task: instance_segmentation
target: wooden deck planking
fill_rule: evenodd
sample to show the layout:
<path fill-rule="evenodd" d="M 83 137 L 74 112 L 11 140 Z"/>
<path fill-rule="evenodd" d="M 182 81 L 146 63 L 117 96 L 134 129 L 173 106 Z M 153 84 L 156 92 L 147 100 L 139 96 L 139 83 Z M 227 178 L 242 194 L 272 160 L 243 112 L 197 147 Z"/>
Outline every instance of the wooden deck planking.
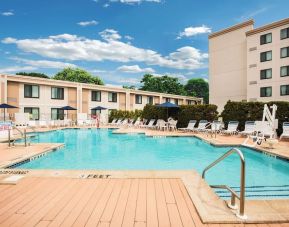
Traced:
<path fill-rule="evenodd" d="M 23 179 L 18 185 L 10 185 L 3 190 L 1 195 L 5 197 L 0 208 L 0 226 L 36 226 L 40 227 L 51 226 L 147 226 L 180 226 L 233 227 L 288 227 L 289 223 L 263 224 L 203 224 L 200 219 L 193 204 L 190 199 L 185 187 L 180 179 L 82 179 L 60 178 L 28 178 Z"/>

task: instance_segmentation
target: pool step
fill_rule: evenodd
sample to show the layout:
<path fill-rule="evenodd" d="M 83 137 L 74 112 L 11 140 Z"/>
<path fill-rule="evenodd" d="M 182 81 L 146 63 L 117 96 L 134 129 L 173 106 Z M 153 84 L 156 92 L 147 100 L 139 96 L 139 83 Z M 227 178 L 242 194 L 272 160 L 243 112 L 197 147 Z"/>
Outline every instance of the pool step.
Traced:
<path fill-rule="evenodd" d="M 289 198 L 289 185 L 277 185 L 273 186 L 247 186 L 246 188 L 246 192 L 245 194 L 246 198 L 254 198 L 258 199 L 265 198 L 276 198 L 274 199 L 281 198 L 279 199 L 285 198 Z M 230 198 L 231 197 L 231 193 L 226 190 L 220 189 L 215 189 L 216 194 L 220 196 L 221 198 L 226 199 Z M 238 187 L 232 187 L 232 189 L 233 189 L 238 193 L 240 192 L 240 188 Z"/>

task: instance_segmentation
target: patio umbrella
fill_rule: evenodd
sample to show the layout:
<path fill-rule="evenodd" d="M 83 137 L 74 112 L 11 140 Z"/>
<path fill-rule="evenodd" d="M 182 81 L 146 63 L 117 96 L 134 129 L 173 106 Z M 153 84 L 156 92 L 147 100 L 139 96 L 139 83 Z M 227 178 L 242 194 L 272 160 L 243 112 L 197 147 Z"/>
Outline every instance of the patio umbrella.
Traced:
<path fill-rule="evenodd" d="M 63 106 L 65 107 L 61 107 L 60 109 L 65 110 L 67 111 L 67 117 L 68 115 L 68 111 L 70 110 L 78 110 L 76 108 L 69 106 Z"/>
<path fill-rule="evenodd" d="M 101 110 L 106 110 L 107 108 L 100 106 L 98 106 L 91 109 L 92 110 L 100 110 L 101 113 Z"/>
<path fill-rule="evenodd" d="M 168 118 L 168 114 L 169 108 L 179 108 L 179 106 L 173 103 L 169 102 L 167 102 L 160 104 L 156 105 L 157 107 L 162 108 L 166 108 L 167 110 L 167 120 Z"/>
<path fill-rule="evenodd" d="M 1 103 L 3 104 L 0 104 L 0 109 L 4 109 L 4 122 L 5 120 L 5 111 L 6 109 L 19 108 L 15 106 L 13 106 L 5 103 Z"/>

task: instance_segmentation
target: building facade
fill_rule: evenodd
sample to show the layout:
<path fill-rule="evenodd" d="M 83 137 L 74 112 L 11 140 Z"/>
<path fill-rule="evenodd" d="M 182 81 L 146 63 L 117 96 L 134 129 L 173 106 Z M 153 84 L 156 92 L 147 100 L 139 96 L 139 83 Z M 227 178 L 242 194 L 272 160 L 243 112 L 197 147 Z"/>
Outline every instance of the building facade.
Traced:
<path fill-rule="evenodd" d="M 7 111 L 12 117 L 14 113 L 21 112 L 26 112 L 31 114 L 35 120 L 41 119 L 46 120 L 54 120 L 64 115 L 63 111 L 60 108 L 68 105 L 77 109 L 77 111 L 69 111 L 71 115 L 75 115 L 79 113 L 95 114 L 95 112 L 91 109 L 97 106 L 102 106 L 108 109 L 107 111 L 114 110 L 142 110 L 146 104 L 159 104 L 168 101 L 181 105 L 189 105 L 200 104 L 204 101 L 200 98 L 167 94 L 137 90 L 124 89 L 122 88 L 97 85 L 71 82 L 15 75 L 0 75 L 0 89 L 1 87 L 0 97 L 1 103 L 7 103 L 11 105 L 19 107 L 20 108 L 7 110 Z"/>
<path fill-rule="evenodd" d="M 218 105 L 221 111 L 228 100 L 235 101 L 259 101 L 263 102 L 272 101 L 289 101 L 289 18 L 254 29 L 254 21 L 250 20 L 218 32 L 214 33 L 209 36 L 209 52 L 210 56 L 209 61 L 210 103 Z"/>

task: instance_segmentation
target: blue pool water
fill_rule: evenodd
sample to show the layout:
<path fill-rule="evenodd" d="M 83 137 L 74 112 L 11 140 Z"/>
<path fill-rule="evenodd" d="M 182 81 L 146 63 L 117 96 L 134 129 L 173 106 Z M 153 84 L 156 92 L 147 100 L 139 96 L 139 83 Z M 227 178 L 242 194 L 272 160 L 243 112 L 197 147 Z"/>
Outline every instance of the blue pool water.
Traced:
<path fill-rule="evenodd" d="M 229 147 L 215 147 L 204 142 L 199 139 L 191 137 L 167 137 L 159 138 L 147 137 L 142 134 L 127 134 L 121 135 L 112 133 L 112 130 L 100 129 L 67 129 L 44 133 L 39 133 L 33 140 L 33 142 L 38 142 L 65 143 L 65 147 L 55 152 L 52 152 L 45 156 L 19 166 L 16 168 L 31 169 L 76 169 L 127 170 L 187 170 L 194 169 L 201 173 L 204 168 L 231 148 Z M 254 190 L 261 194 L 265 187 L 271 189 L 265 194 L 270 195 L 278 190 L 283 195 L 289 197 L 289 162 L 271 157 L 247 148 L 241 147 L 246 159 L 246 184 L 248 187 L 248 191 Z M 234 154 L 226 159 L 213 169 L 207 173 L 206 177 L 209 184 L 226 184 L 237 187 L 239 185 L 240 163 L 238 156 Z"/>

